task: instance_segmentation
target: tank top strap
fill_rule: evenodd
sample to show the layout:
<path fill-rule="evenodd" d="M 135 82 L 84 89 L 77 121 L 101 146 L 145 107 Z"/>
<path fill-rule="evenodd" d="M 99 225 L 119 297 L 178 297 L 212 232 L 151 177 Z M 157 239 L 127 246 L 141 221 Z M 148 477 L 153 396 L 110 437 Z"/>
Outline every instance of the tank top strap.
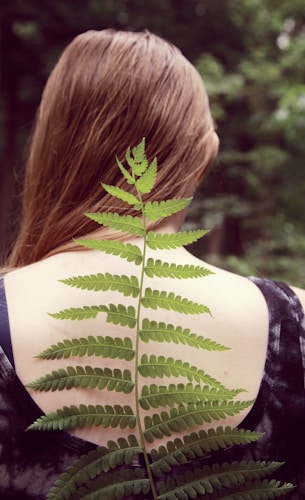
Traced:
<path fill-rule="evenodd" d="M 7 306 L 6 293 L 5 295 L 4 281 L 3 277 L 0 277 L 0 345 L 11 364 L 13 368 L 15 368 L 14 364 L 14 360 L 11 339 Z"/>

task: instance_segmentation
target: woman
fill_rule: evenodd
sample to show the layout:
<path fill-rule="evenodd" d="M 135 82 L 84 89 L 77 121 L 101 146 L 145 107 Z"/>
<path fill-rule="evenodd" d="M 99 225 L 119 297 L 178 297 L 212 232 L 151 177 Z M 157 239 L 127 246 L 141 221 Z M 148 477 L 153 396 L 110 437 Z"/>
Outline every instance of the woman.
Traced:
<path fill-rule="evenodd" d="M 18 498 L 44 498 L 54 479 L 78 456 L 125 433 L 121 430 L 97 428 L 78 429 L 71 433 L 24 433 L 25 428 L 43 412 L 48 413 L 64 405 L 101 403 L 101 395 L 89 390 L 67 391 L 47 393 L 29 391 L 23 386 L 50 371 L 49 361 L 34 359 L 38 353 L 67 337 L 82 337 L 88 333 L 88 322 L 60 322 L 48 316 L 49 312 L 96 303 L 96 294 L 63 286 L 58 280 L 71 276 L 108 272 L 115 274 L 134 274 L 134 265 L 112 256 L 78 246 L 72 239 L 88 237 L 114 239 L 120 234 L 96 226 L 84 213 L 113 210 L 120 214 L 132 213 L 123 202 L 113 200 L 100 186 L 101 182 L 129 189 L 116 164 L 116 156 L 123 161 L 126 150 L 146 138 L 146 152 L 149 159 L 157 157 L 159 167 L 155 189 L 144 198 L 151 201 L 192 196 L 217 155 L 218 143 L 206 93 L 199 74 L 174 46 L 149 33 L 105 32 L 88 32 L 76 37 L 63 53 L 46 84 L 30 144 L 26 166 L 19 234 L 7 262 L 2 285 L 2 327 L 0 337 L 4 352 L 1 359 L 1 423 L 0 490 L 3 495 L 14 495 Z M 231 348 L 220 355 L 183 346 L 182 359 L 199 366 L 229 388 L 243 388 L 251 405 L 239 414 L 227 417 L 224 424 L 265 432 L 265 438 L 257 444 L 236 451 L 233 457 L 288 461 L 282 473 L 284 480 L 299 482 L 305 454 L 299 444 L 304 433 L 304 385 L 303 381 L 304 345 L 304 317 L 301 304 L 305 305 L 305 291 L 261 280 L 250 280 L 204 264 L 215 275 L 194 280 L 165 280 L 161 287 L 198 302 L 207 304 L 212 314 L 180 319 L 184 326 Z M 182 248 L 153 255 L 178 264 L 203 265 L 199 260 Z M 182 224 L 185 213 L 150 225 L 148 229 L 164 232 L 177 232 Z M 90 334 L 117 335 L 118 327 L 106 323 L 104 314 L 90 322 Z M 158 311 L 158 321 L 175 322 L 175 313 Z M 116 404 L 116 393 L 104 392 L 102 404 Z M 160 355 L 172 356 L 171 344 L 160 344 Z M 102 301 L 106 304 L 113 301 L 113 292 L 104 292 Z M 61 367 L 61 361 L 52 361 L 52 370 Z M 224 461 L 230 457 L 230 449 L 220 455 Z M 146 354 L 157 352 L 148 343 Z M 91 358 L 90 363 L 99 366 L 100 360 Z M 81 358 L 75 364 L 87 364 Z"/>

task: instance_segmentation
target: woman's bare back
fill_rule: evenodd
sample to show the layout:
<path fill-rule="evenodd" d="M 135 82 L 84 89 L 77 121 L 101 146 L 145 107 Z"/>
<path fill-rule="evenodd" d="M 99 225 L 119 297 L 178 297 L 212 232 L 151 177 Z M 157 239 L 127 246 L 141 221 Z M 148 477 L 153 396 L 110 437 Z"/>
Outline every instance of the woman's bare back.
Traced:
<path fill-rule="evenodd" d="M 183 249 L 153 252 L 153 256 L 164 261 L 205 266 L 215 273 L 205 277 L 187 280 L 147 279 L 145 285 L 153 289 L 170 291 L 196 302 L 206 304 L 212 314 L 186 315 L 161 309 L 154 311 L 146 309 L 141 314 L 157 321 L 181 326 L 230 348 L 226 351 L 216 352 L 200 350 L 190 346 L 155 342 L 141 344 L 141 353 L 179 359 L 203 370 L 231 389 L 243 388 L 246 392 L 239 394 L 238 399 L 255 400 L 259 389 L 265 361 L 268 332 L 268 312 L 264 299 L 259 290 L 251 281 L 203 263 Z M 57 280 L 74 276 L 107 272 L 130 275 L 138 273 L 137 267 L 118 258 L 95 251 L 78 251 L 58 254 L 40 262 L 6 274 L 5 281 L 9 318 L 16 371 L 24 385 L 53 370 L 67 366 L 95 366 L 113 368 L 118 365 L 118 360 L 94 357 L 84 357 L 66 360 L 47 361 L 33 358 L 40 352 L 64 339 L 80 338 L 88 335 L 122 337 L 129 336 L 135 344 L 135 330 L 107 323 L 105 314 L 101 313 L 94 319 L 83 321 L 59 320 L 47 315 L 71 307 L 82 307 L 86 305 L 115 304 L 134 305 L 134 299 L 115 292 L 89 292 L 66 286 Z M 74 404 L 126 404 L 134 407 L 133 395 L 113 392 L 85 389 L 73 389 L 46 393 L 31 391 L 31 396 L 45 413 Z M 122 430 L 95 428 L 75 430 L 75 434 L 95 443 L 102 444 L 123 434 Z M 251 408 L 252 404 L 245 411 L 226 419 L 225 424 L 234 426 L 240 423 Z M 119 368 L 132 370 L 133 363 L 119 359 Z M 180 379 L 167 379 L 166 383 L 178 383 Z M 161 379 L 154 382 L 165 385 L 165 381 Z M 127 436 L 131 429 L 126 429 Z M 215 425 L 222 424 L 218 420 Z"/>

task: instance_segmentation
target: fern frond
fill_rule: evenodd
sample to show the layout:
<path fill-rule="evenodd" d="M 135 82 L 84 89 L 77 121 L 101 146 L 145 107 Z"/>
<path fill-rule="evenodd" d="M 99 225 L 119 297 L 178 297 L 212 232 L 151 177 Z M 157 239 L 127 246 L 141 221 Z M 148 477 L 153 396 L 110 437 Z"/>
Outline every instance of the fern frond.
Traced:
<path fill-rule="evenodd" d="M 125 359 L 126 361 L 130 361 L 134 358 L 135 352 L 133 349 L 131 339 L 127 337 L 123 338 L 117 337 L 114 338 L 109 336 L 104 337 L 100 336 L 89 336 L 85 338 L 65 339 L 63 341 L 53 345 L 36 356 L 37 358 L 50 360 L 53 359 L 57 359 L 68 358 L 72 356 L 82 357 L 85 356 L 99 356 L 104 358 L 117 359 Z"/>
<path fill-rule="evenodd" d="M 142 297 L 141 302 L 144 307 L 149 308 L 155 310 L 161 308 L 168 310 L 172 310 L 180 313 L 189 314 L 195 314 L 210 313 L 209 308 L 203 304 L 196 303 L 192 301 L 170 292 L 155 290 L 150 289 L 152 288 L 146 288 L 144 292 L 144 296 Z"/>
<path fill-rule="evenodd" d="M 114 186 L 102 183 L 102 187 L 112 196 L 117 198 L 129 204 L 129 205 L 133 205 L 136 210 L 140 208 L 141 206 L 138 199 L 132 194 L 116 186 Z"/>
<path fill-rule="evenodd" d="M 124 406 L 116 405 L 112 406 L 108 405 L 103 406 L 99 405 L 94 406 L 90 405 L 87 406 L 82 404 L 78 407 L 74 405 L 68 407 L 64 406 L 62 409 L 58 409 L 56 412 L 52 412 L 42 416 L 29 426 L 26 430 L 42 430 L 46 431 L 72 429 L 85 427 L 100 426 L 105 428 L 112 427 L 119 427 L 122 429 L 128 427 L 133 429 L 136 425 L 136 418 L 131 407 L 126 405 Z"/>
<path fill-rule="evenodd" d="M 209 232 L 208 230 L 196 230 L 192 231 L 187 231 L 169 234 L 165 233 L 156 233 L 150 230 L 147 235 L 147 246 L 153 250 L 173 249 L 189 245 L 195 242 L 201 238 Z"/>
<path fill-rule="evenodd" d="M 54 371 L 50 374 L 45 375 L 26 385 L 30 389 L 44 392 L 76 388 L 80 387 L 83 388 L 97 389 L 102 390 L 106 388 L 109 391 L 123 392 L 127 394 L 133 391 L 134 384 L 131 379 L 131 372 L 128 370 L 121 371 L 118 367 L 113 370 L 107 367 L 103 369 L 99 367 L 86 366 L 86 367 L 79 366 L 75 367 L 68 367 L 65 369 L 61 369 Z"/>
<path fill-rule="evenodd" d="M 201 266 L 187 265 L 178 265 L 174 263 L 170 264 L 166 262 L 161 262 L 161 260 L 156 260 L 149 258 L 146 263 L 144 270 L 146 275 L 151 278 L 156 277 L 163 278 L 175 278 L 180 279 L 193 278 L 197 278 L 204 277 L 215 273 Z"/>
<path fill-rule="evenodd" d="M 115 275 L 108 273 L 100 273 L 81 276 L 76 276 L 58 281 L 69 286 L 78 288 L 83 290 L 104 291 L 110 290 L 113 291 L 117 291 L 121 293 L 125 296 L 131 296 L 135 298 L 139 295 L 139 282 L 137 276 Z"/>
<path fill-rule="evenodd" d="M 169 412 L 163 411 L 152 416 L 145 416 L 144 420 L 145 428 L 144 434 L 145 438 L 148 442 L 153 442 L 154 438 L 162 438 L 165 436 L 171 436 L 173 432 L 177 432 L 184 431 L 193 426 L 209 423 L 237 414 L 251 405 L 254 401 L 239 401 L 235 402 L 229 401 L 229 402 L 199 403 L 196 404 L 180 405 L 176 408 L 170 408 Z"/>
<path fill-rule="evenodd" d="M 155 183 L 157 175 L 157 161 L 155 157 L 154 159 L 150 164 L 147 169 L 143 174 L 137 181 L 137 188 L 140 193 L 144 193 L 146 194 L 150 193 Z"/>
<path fill-rule="evenodd" d="M 111 255 L 118 256 L 125 259 L 129 262 L 134 262 L 136 266 L 141 264 L 143 260 L 141 249 L 136 245 L 129 243 L 125 243 L 118 241 L 107 240 L 83 239 L 76 239 L 75 242 L 80 245 L 88 248 L 101 251 Z"/>
<path fill-rule="evenodd" d="M 261 438 L 263 434 L 236 428 L 226 427 L 227 428 L 219 427 L 217 429 L 201 430 L 198 433 L 194 432 L 181 438 L 177 438 L 173 441 L 167 441 L 166 446 L 161 446 L 156 450 L 151 450 L 151 458 L 152 460 L 151 469 L 154 475 L 160 477 L 164 473 L 170 472 L 172 466 L 177 466 L 199 457 L 204 457 L 206 454 L 226 448 L 227 446 L 248 444 L 256 441 Z"/>
<path fill-rule="evenodd" d="M 146 217 L 152 221 L 156 221 L 162 218 L 170 216 L 182 210 L 188 206 L 191 202 L 192 198 L 184 198 L 180 199 L 174 199 L 166 200 L 158 202 L 158 201 L 149 202 L 145 203 L 144 208 L 144 213 Z"/>
<path fill-rule="evenodd" d="M 104 447 L 99 447 L 95 450 L 90 451 L 87 455 L 83 455 L 77 460 L 61 474 L 52 487 L 46 498 L 57 500 L 69 498 L 82 486 L 102 473 L 107 473 L 119 465 L 127 465 L 131 464 L 134 458 L 135 454 L 141 452 L 141 448 L 138 444 L 135 436 L 129 436 L 127 440 L 121 437 L 118 441 L 118 444 L 111 442 L 107 444 L 108 448 Z"/>
<path fill-rule="evenodd" d="M 69 320 L 74 320 L 93 319 L 101 312 L 108 312 L 108 308 L 102 304 L 98 306 L 85 306 L 81 308 L 73 308 L 65 309 L 57 313 L 48 313 L 48 315 L 56 319 Z"/>
<path fill-rule="evenodd" d="M 160 495 L 157 499 L 179 499 L 184 498 L 182 494 L 187 495 L 185 498 L 196 498 L 197 494 L 211 493 L 215 490 L 221 490 L 228 487 L 244 484 L 248 480 L 262 478 L 276 469 L 282 464 L 270 462 L 256 462 L 252 461 L 248 462 L 244 461 L 240 462 L 235 461 L 230 464 L 226 463 L 221 465 L 215 464 L 211 467 L 205 465 L 202 469 L 188 470 L 183 474 L 181 474 L 175 479 L 171 477 L 165 482 L 161 482 L 160 487 Z M 261 497 L 248 497 L 243 498 L 263 498 Z"/>
<path fill-rule="evenodd" d="M 141 407 L 145 410 L 152 408 L 167 407 L 165 406 L 173 407 L 177 404 L 184 404 L 202 402 L 225 401 L 233 399 L 239 392 L 235 390 L 223 389 L 217 389 L 214 387 L 202 386 L 198 384 L 196 385 L 190 383 L 186 384 L 180 383 L 178 384 L 170 384 L 167 386 L 161 386 L 154 384 L 149 386 L 145 385 L 143 386 L 141 396 L 139 400 Z"/>
<path fill-rule="evenodd" d="M 150 489 L 149 479 L 145 475 L 144 470 L 140 468 L 134 468 L 132 469 L 114 471 L 99 477 L 95 480 L 87 484 L 86 487 L 81 487 L 73 497 L 73 500 L 117 500 L 125 498 L 136 498 L 137 495 L 141 495 L 141 498 L 149 493 Z"/>
<path fill-rule="evenodd" d="M 123 215 L 119 215 L 116 213 L 86 213 L 85 215 L 89 218 L 98 223 L 119 231 L 129 233 L 127 234 L 133 235 L 144 236 L 145 231 L 143 223 L 139 216 Z"/>
<path fill-rule="evenodd" d="M 290 493 L 295 489 L 295 485 L 288 483 L 281 484 L 280 482 L 274 479 L 270 480 L 264 479 L 263 481 L 257 480 L 251 481 L 247 481 L 242 487 L 234 488 L 233 492 L 219 492 L 219 494 L 213 498 L 224 500 L 259 500 L 261 499 L 266 500 L 270 500 L 285 496 Z"/>
<path fill-rule="evenodd" d="M 155 378 L 172 377 L 170 376 L 178 377 L 182 376 L 187 378 L 189 382 L 194 382 L 192 381 L 224 390 L 225 388 L 222 384 L 203 370 L 191 365 L 187 362 L 183 362 L 182 360 L 176 360 L 172 357 L 166 358 L 162 356 L 151 355 L 143 354 L 139 366 L 139 373 L 144 377 Z M 236 389 L 237 393 L 243 392 L 242 389 Z"/>
<path fill-rule="evenodd" d="M 198 335 L 194 333 L 190 333 L 190 329 L 180 327 L 180 326 L 175 327 L 171 324 L 166 324 L 162 322 L 158 323 L 154 321 L 144 318 L 142 322 L 142 327 L 139 333 L 142 341 L 146 343 L 150 341 L 163 342 L 172 342 L 176 344 L 190 345 L 191 346 L 198 349 L 202 349 L 212 351 L 219 351 L 230 350 L 230 348 L 224 346 L 210 339 Z"/>
<path fill-rule="evenodd" d="M 75 276 L 61 280 L 63 284 L 83 290 L 98 291 L 115 291 L 136 300 L 129 300 L 136 307 L 117 304 L 87 306 L 65 309 L 49 316 L 59 319 L 78 320 L 95 318 L 101 312 L 106 313 L 106 322 L 134 329 L 135 343 L 129 337 L 92 336 L 60 341 L 36 356 L 43 359 L 67 359 L 74 356 L 96 356 L 133 362 L 133 371 L 116 368 L 120 363 L 113 364 L 113 369 L 107 368 L 107 360 L 102 361 L 105 367 L 70 366 L 56 370 L 28 384 L 28 388 L 38 391 L 53 391 L 73 388 L 114 391 L 128 395 L 133 393 L 131 405 L 73 405 L 42 416 L 29 426 L 27 430 L 60 430 L 99 426 L 134 430 L 140 437 L 140 445 L 135 435 L 108 442 L 107 447 L 100 447 L 74 462 L 58 479 L 47 496 L 49 500 L 85 499 L 90 500 L 152 497 L 156 500 L 184 500 L 201 497 L 230 499 L 275 498 L 289 492 L 293 485 L 264 480 L 265 476 L 274 472 L 281 464 L 277 462 L 237 462 L 217 464 L 196 469 L 199 457 L 205 458 L 213 452 L 230 446 L 248 444 L 260 438 L 261 434 L 231 427 L 210 429 L 210 422 L 216 423 L 238 414 L 253 404 L 253 401 L 235 401 L 236 397 L 243 389 L 229 389 L 199 368 L 181 360 L 169 357 L 145 354 L 145 341 L 164 342 L 212 351 L 223 351 L 227 348 L 208 338 L 192 333 L 189 329 L 143 318 L 143 307 L 156 311 L 160 308 L 182 314 L 211 314 L 207 306 L 169 292 L 144 288 L 145 277 L 183 279 L 205 277 L 214 273 L 200 265 L 181 265 L 147 257 L 147 247 L 153 250 L 173 249 L 189 245 L 205 235 L 208 231 L 184 231 L 173 234 L 156 234 L 151 231 L 146 234 L 147 219 L 153 222 L 177 213 L 189 205 L 192 198 L 145 202 L 142 195 L 151 192 L 156 183 L 157 158 L 150 163 L 145 154 L 145 137 L 139 144 L 125 153 L 127 168 L 116 158 L 118 167 L 127 183 L 132 186 L 130 192 L 117 186 L 101 183 L 104 190 L 111 196 L 131 206 L 138 216 L 99 212 L 84 214 L 90 219 L 114 230 L 144 238 L 140 246 L 117 241 L 88 239 L 75 239 L 79 245 L 122 258 L 141 267 L 139 277 L 114 274 L 108 272 Z M 156 439 L 162 439 L 162 445 L 149 452 L 148 443 L 153 443 Z M 152 383 L 161 378 L 164 385 Z M 134 458 L 144 458 L 141 462 L 134 462 Z M 177 383 L 171 383 L 174 377 L 178 378 Z"/>

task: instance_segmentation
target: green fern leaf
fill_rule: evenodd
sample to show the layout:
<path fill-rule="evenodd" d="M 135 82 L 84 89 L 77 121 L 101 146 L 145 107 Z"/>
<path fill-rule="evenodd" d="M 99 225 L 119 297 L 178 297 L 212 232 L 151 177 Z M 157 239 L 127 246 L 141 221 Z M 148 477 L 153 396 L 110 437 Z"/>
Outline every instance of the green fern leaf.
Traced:
<path fill-rule="evenodd" d="M 130 465 L 134 458 L 135 454 L 141 452 L 141 448 L 138 444 L 135 436 L 129 436 L 128 439 L 120 438 L 117 443 L 110 442 L 107 444 L 108 448 L 104 447 L 99 447 L 95 450 L 90 451 L 87 455 L 83 455 L 77 460 L 61 474 L 52 487 L 46 498 L 59 500 L 69 498 L 82 486 L 102 473 L 107 473 L 119 465 Z"/>
<path fill-rule="evenodd" d="M 151 258 L 148 258 L 144 269 L 147 276 L 151 278 L 156 277 L 163 278 L 175 278 L 180 279 L 193 278 L 197 278 L 204 277 L 215 273 L 205 268 L 200 266 L 188 265 L 178 265 L 173 263 L 171 264 L 164 262 L 164 263 L 159 260 L 155 260 Z"/>
<path fill-rule="evenodd" d="M 74 320 L 93 319 L 101 312 L 108 312 L 108 308 L 102 304 L 98 306 L 85 306 L 81 308 L 71 308 L 63 310 L 57 313 L 47 313 L 52 317 L 56 319 L 69 320 Z"/>
<path fill-rule="evenodd" d="M 116 500 L 126 498 L 136 498 L 137 495 L 141 495 L 141 498 L 149 493 L 150 489 L 149 479 L 145 475 L 144 470 L 140 468 L 134 468 L 125 470 L 115 471 L 99 477 L 87 484 L 86 487 L 81 487 L 73 497 L 73 500 Z"/>
<path fill-rule="evenodd" d="M 126 307 L 120 304 L 117 306 L 113 304 L 109 304 L 109 307 L 103 306 L 104 305 L 96 306 L 85 306 L 82 308 L 74 308 L 66 309 L 57 313 L 49 313 L 50 316 L 57 319 L 74 320 L 79 320 L 96 318 L 97 314 L 101 312 L 107 312 L 107 317 L 106 321 L 114 324 L 123 326 L 127 326 L 131 329 L 135 327 L 136 323 L 136 312 L 134 307 L 130 306 Z"/>
<path fill-rule="evenodd" d="M 121 161 L 116 156 L 116 161 L 119 168 L 123 176 L 127 181 L 128 184 L 133 185 L 135 184 L 135 181 L 128 171 L 123 165 Z"/>
<path fill-rule="evenodd" d="M 233 492 L 224 492 L 214 497 L 223 500 L 258 500 L 262 499 L 266 500 L 271 499 L 275 499 L 280 497 L 285 496 L 290 493 L 295 489 L 295 485 L 288 483 L 281 484 L 280 481 L 274 480 L 275 479 L 269 480 L 265 479 L 262 481 L 258 480 L 250 481 L 246 482 L 244 486 L 239 487 L 233 489 Z"/>
<path fill-rule="evenodd" d="M 153 231 L 149 231 L 147 235 L 147 246 L 153 250 L 173 249 L 189 245 L 195 242 L 201 238 L 209 232 L 208 230 L 196 230 L 194 231 L 188 231 L 169 234 L 165 233 L 154 233 Z"/>
<path fill-rule="evenodd" d="M 208 338 L 205 338 L 194 333 L 190 333 L 190 329 L 184 329 L 179 326 L 175 327 L 171 324 L 166 324 L 162 322 L 158 323 L 144 318 L 142 323 L 142 327 L 139 333 L 142 341 L 146 343 L 150 341 L 163 342 L 172 342 L 176 344 L 190 345 L 191 346 L 198 349 L 202 349 L 212 351 L 220 351 L 229 350 L 230 348 L 224 346 Z"/>
<path fill-rule="evenodd" d="M 205 465 L 202 469 L 188 470 L 183 474 L 180 475 L 175 479 L 171 477 L 165 482 L 161 482 L 160 487 L 161 494 L 157 499 L 179 499 L 184 498 L 182 494 L 187 495 L 185 498 L 196 498 L 197 494 L 211 493 L 215 490 L 220 490 L 229 486 L 237 486 L 243 484 L 249 479 L 264 477 L 267 474 L 272 472 L 282 464 L 267 462 L 242 461 L 241 463 L 235 461 L 231 464 L 225 463 L 221 465 L 215 464 L 211 467 Z M 260 498 L 262 497 L 243 497 L 245 498 Z"/>
<path fill-rule="evenodd" d="M 181 211 L 188 206 L 191 202 L 193 198 L 186 198 L 184 199 L 174 199 L 166 200 L 159 202 L 156 201 L 152 202 L 147 202 L 144 206 L 144 213 L 146 217 L 152 221 L 156 221 L 159 219 L 170 216 L 176 213 Z"/>
<path fill-rule="evenodd" d="M 100 224 L 104 225 L 113 229 L 133 235 L 144 236 L 145 231 L 143 223 L 140 218 L 136 216 L 126 215 L 119 215 L 116 213 L 86 213 L 85 215 L 89 218 Z"/>
<path fill-rule="evenodd" d="M 156 157 L 151 163 L 145 172 L 137 181 L 137 188 L 140 193 L 146 193 L 146 194 L 150 193 L 155 183 L 157 175 L 157 162 Z"/>
<path fill-rule="evenodd" d="M 105 253 L 113 255 L 118 256 L 125 259 L 129 262 L 133 262 L 137 265 L 141 264 L 143 260 L 141 249 L 136 245 L 129 243 L 124 243 L 119 241 L 103 240 L 98 240 L 90 239 L 92 240 L 78 239 L 74 240 L 74 241 L 84 247 L 105 252 Z"/>
<path fill-rule="evenodd" d="M 95 406 L 91 405 L 81 405 L 78 407 L 73 405 L 69 407 L 64 406 L 63 409 L 58 409 L 56 412 L 52 412 L 42 416 L 29 426 L 26 430 L 42 430 L 46 431 L 72 429 L 85 427 L 100 426 L 105 428 L 112 427 L 119 427 L 122 429 L 127 427 L 134 428 L 136 424 L 136 418 L 131 407 L 127 406 L 113 405 L 115 406 L 105 405 L 106 406 L 98 405 Z"/>
<path fill-rule="evenodd" d="M 54 483 L 46 497 L 47 500 L 65 500 L 71 498 L 78 488 L 89 481 L 89 480 L 94 478 L 103 471 L 103 467 L 102 463 L 104 455 L 110 451 L 104 447 L 97 447 L 97 449 L 90 451 L 87 455 L 83 455 L 63 472 Z"/>
<path fill-rule="evenodd" d="M 194 381 L 200 384 L 208 385 L 212 387 L 224 390 L 226 388 L 218 381 L 209 375 L 203 370 L 199 369 L 195 366 L 190 365 L 188 362 L 184 362 L 181 360 L 176 360 L 172 357 L 166 358 L 163 356 L 158 356 L 152 355 L 148 357 L 146 354 L 142 354 L 141 361 L 139 367 L 139 373 L 144 377 L 156 378 L 171 377 L 171 376 L 178 377 L 186 377 L 190 383 Z M 242 389 L 237 389 L 235 394 L 242 392 Z"/>
<path fill-rule="evenodd" d="M 133 349 L 131 339 L 127 337 L 123 338 L 118 337 L 114 338 L 109 336 L 104 337 L 100 336 L 95 337 L 89 336 L 85 338 L 65 339 L 63 341 L 53 345 L 35 357 L 49 360 L 56 359 L 68 358 L 72 356 L 82 357 L 85 356 L 100 356 L 105 358 L 118 359 L 124 359 L 127 361 L 134 359 L 135 352 Z"/>
<path fill-rule="evenodd" d="M 109 391 L 114 390 L 117 392 L 123 392 L 127 394 L 133 391 L 134 384 L 131 379 L 131 372 L 128 370 L 121 371 L 118 367 L 113 370 L 107 367 L 103 369 L 98 367 L 85 366 L 87 367 L 78 366 L 76 367 L 68 367 L 65 369 L 60 369 L 41 377 L 27 385 L 28 388 L 38 391 L 52 391 L 68 389 L 80 387 L 83 388 L 97 389 L 102 390 L 106 388 Z"/>
<path fill-rule="evenodd" d="M 202 304 L 199 304 L 177 295 L 172 292 L 168 292 L 156 290 L 152 290 L 151 288 L 146 288 L 144 292 L 144 296 L 142 297 L 141 302 L 144 307 L 153 309 L 154 310 L 161 308 L 168 310 L 172 310 L 180 313 L 189 314 L 194 314 L 211 313 L 208 307 Z"/>
<path fill-rule="evenodd" d="M 198 403 L 196 404 L 180 405 L 176 408 L 170 408 L 169 412 L 163 411 L 152 416 L 145 416 L 144 420 L 145 428 L 144 434 L 145 438 L 148 442 L 153 442 L 154 438 L 162 438 L 166 436 L 170 437 L 173 432 L 179 432 L 184 431 L 193 426 L 209 423 L 237 414 L 251 405 L 254 401 L 230 402 Z"/>
<path fill-rule="evenodd" d="M 120 304 L 117 306 L 113 304 L 109 304 L 109 307 L 103 305 L 97 306 L 85 306 L 82 308 L 72 308 L 63 310 L 57 313 L 49 313 L 50 316 L 56 319 L 69 320 L 79 320 L 96 318 L 97 314 L 101 312 L 107 312 L 107 317 L 106 321 L 114 324 L 123 326 L 127 326 L 131 329 L 135 327 L 136 323 L 136 312 L 134 307 L 130 306 L 126 307 Z"/>
<path fill-rule="evenodd" d="M 142 207 L 141 206 L 141 205 L 136 197 L 130 193 L 118 187 L 102 183 L 103 188 L 112 196 L 117 198 L 129 204 L 129 205 L 133 205 L 136 210 Z"/>
<path fill-rule="evenodd" d="M 190 383 L 186 384 L 181 383 L 177 384 L 170 384 L 167 386 L 161 386 L 154 384 L 149 386 L 145 385 L 143 386 L 141 396 L 139 400 L 142 409 L 147 410 L 151 408 L 168 407 L 174 407 L 175 405 L 202 402 L 226 401 L 234 398 L 239 393 L 236 390 L 220 389 L 213 387 L 197 385 Z"/>
<path fill-rule="evenodd" d="M 139 295 L 139 284 L 137 276 L 114 275 L 107 273 L 99 273 L 95 275 L 76 276 L 71 278 L 60 280 L 59 281 L 69 286 L 78 288 L 83 290 L 104 291 L 110 290 L 113 291 L 117 291 L 121 293 L 125 296 L 131 296 L 135 298 Z"/>
<path fill-rule="evenodd" d="M 168 441 L 166 446 L 161 446 L 156 450 L 151 450 L 151 458 L 152 460 L 151 469 L 154 475 L 160 477 L 165 473 L 171 472 L 171 466 L 177 466 L 199 457 L 203 457 L 211 452 L 226 448 L 228 446 L 249 444 L 256 441 L 261 438 L 263 434 L 236 428 L 226 427 L 227 428 L 219 427 L 215 430 L 210 428 L 207 432 L 201 429 L 198 433 L 194 432 L 181 438 L 177 438 L 173 441 Z"/>

